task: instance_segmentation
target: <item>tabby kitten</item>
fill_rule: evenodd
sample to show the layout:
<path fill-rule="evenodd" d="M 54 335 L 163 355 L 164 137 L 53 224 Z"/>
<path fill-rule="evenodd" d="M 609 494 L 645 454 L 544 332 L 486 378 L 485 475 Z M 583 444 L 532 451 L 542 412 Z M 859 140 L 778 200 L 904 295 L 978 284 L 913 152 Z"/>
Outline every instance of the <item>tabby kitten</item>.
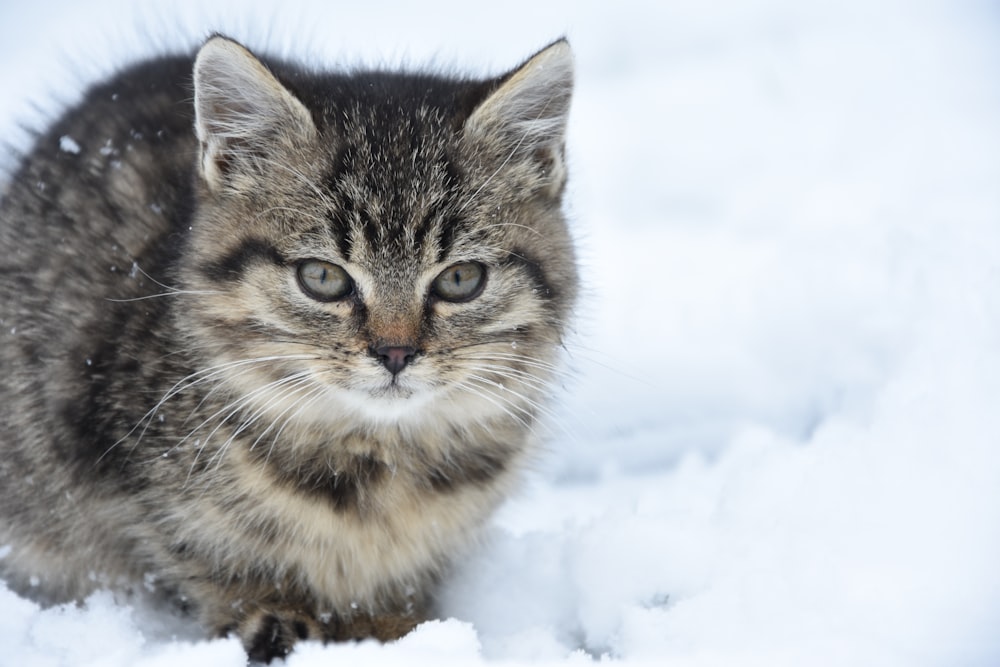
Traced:
<path fill-rule="evenodd" d="M 237 634 L 255 661 L 285 655 L 298 639 L 396 638 L 428 615 L 436 581 L 506 494 L 532 446 L 578 285 L 573 252 L 560 206 L 565 182 L 564 135 L 574 73 L 570 48 L 559 40 L 499 79 L 478 80 L 389 72 L 320 73 L 272 59 L 259 59 L 234 41 L 216 35 L 192 57 L 164 57 L 136 65 L 94 88 L 46 132 L 10 176 L 0 206 L 0 574 L 10 587 L 48 602 L 78 599 L 96 587 L 151 584 L 192 610 L 212 635 Z"/>

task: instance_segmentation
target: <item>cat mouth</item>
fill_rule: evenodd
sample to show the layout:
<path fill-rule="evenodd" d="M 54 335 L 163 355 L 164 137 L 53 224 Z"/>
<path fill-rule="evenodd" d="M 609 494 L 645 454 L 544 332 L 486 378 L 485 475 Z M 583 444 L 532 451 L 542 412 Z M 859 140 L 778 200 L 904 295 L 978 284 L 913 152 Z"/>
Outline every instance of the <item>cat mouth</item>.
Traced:
<path fill-rule="evenodd" d="M 368 394 L 373 398 L 408 399 L 412 397 L 416 392 L 414 388 L 399 381 L 397 377 L 393 377 L 385 386 L 371 390 Z"/>
<path fill-rule="evenodd" d="M 422 393 L 426 393 L 422 383 L 402 374 L 393 374 L 386 377 L 371 380 L 357 384 L 350 388 L 350 392 L 356 396 L 378 401 L 385 400 L 391 400 L 395 401 L 412 399 Z"/>

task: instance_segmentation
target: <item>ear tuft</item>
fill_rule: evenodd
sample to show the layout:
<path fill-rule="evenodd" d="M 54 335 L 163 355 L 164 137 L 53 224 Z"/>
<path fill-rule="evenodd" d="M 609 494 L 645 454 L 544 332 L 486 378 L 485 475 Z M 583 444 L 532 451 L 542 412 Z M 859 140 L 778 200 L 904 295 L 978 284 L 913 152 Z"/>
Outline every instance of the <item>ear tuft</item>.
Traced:
<path fill-rule="evenodd" d="M 237 42 L 221 36 L 214 36 L 205 43 L 198 53 L 194 64 L 195 118 L 196 133 L 201 145 L 201 175 L 212 190 L 219 190 L 226 181 L 240 175 L 249 175 L 258 170 L 260 158 L 296 141 L 314 139 L 316 132 L 310 113 L 251 52 Z"/>
<path fill-rule="evenodd" d="M 561 182 L 564 178 L 563 158 L 566 128 L 574 81 L 574 62 L 571 48 L 566 40 L 562 39 L 541 50 L 522 65 L 500 79 L 499 85 L 473 112 L 464 125 L 464 135 L 471 140 L 484 140 L 499 145 L 500 150 L 505 152 L 504 158 L 527 157 L 543 164 L 557 188 L 561 188 Z"/>

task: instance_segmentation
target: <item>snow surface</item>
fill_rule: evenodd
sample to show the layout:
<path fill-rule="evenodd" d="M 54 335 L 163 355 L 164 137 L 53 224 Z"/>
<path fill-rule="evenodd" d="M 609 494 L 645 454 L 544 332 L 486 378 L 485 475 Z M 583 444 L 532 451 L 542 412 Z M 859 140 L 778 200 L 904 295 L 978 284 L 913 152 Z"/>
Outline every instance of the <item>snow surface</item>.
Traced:
<path fill-rule="evenodd" d="M 793 0 L 620 2 L 384 3 L 267 2 L 171 2 L 172 8 L 105 0 L 101 4 L 40 1 L 0 5 L 0 137 L 24 146 L 17 121 L 43 125 L 89 81 L 125 59 L 196 40 L 214 29 L 317 62 L 457 63 L 478 73 L 505 69 L 560 34 L 568 34 L 578 55 L 579 81 L 571 125 L 572 209 L 587 290 L 547 453 L 520 493 L 498 513 L 488 542 L 462 566 L 443 594 L 445 619 L 425 624 L 394 645 L 304 645 L 287 659 L 288 666 L 351 665 L 977 665 L 1000 665 L 1000 146 L 1000 6 L 988 0 L 798 2 Z M 0 587 L 0 665 L 225 666 L 245 663 L 236 641 L 199 642 L 182 621 L 97 594 L 81 606 L 44 610 Z"/>

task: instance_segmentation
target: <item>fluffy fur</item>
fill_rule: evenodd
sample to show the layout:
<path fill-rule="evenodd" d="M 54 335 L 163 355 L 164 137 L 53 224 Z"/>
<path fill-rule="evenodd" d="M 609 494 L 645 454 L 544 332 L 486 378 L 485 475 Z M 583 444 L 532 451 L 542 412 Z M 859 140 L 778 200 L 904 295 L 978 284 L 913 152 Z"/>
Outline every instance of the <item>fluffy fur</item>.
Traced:
<path fill-rule="evenodd" d="M 0 544 L 10 547 L 0 566 L 8 585 L 49 602 L 78 598 L 97 586 L 125 586 L 144 580 L 192 610 L 212 634 L 238 633 L 254 660 L 284 655 L 297 639 L 395 638 L 427 616 L 435 583 L 506 493 L 532 446 L 532 433 L 544 407 L 578 280 L 562 210 L 564 134 L 572 85 L 572 57 L 565 41 L 556 42 L 505 76 L 484 81 L 391 72 L 317 73 L 253 55 L 234 41 L 214 36 L 192 57 L 166 57 L 140 64 L 99 85 L 43 134 L 12 175 L 0 206 Z M 327 298 L 314 287 L 329 274 L 348 287 Z"/>

